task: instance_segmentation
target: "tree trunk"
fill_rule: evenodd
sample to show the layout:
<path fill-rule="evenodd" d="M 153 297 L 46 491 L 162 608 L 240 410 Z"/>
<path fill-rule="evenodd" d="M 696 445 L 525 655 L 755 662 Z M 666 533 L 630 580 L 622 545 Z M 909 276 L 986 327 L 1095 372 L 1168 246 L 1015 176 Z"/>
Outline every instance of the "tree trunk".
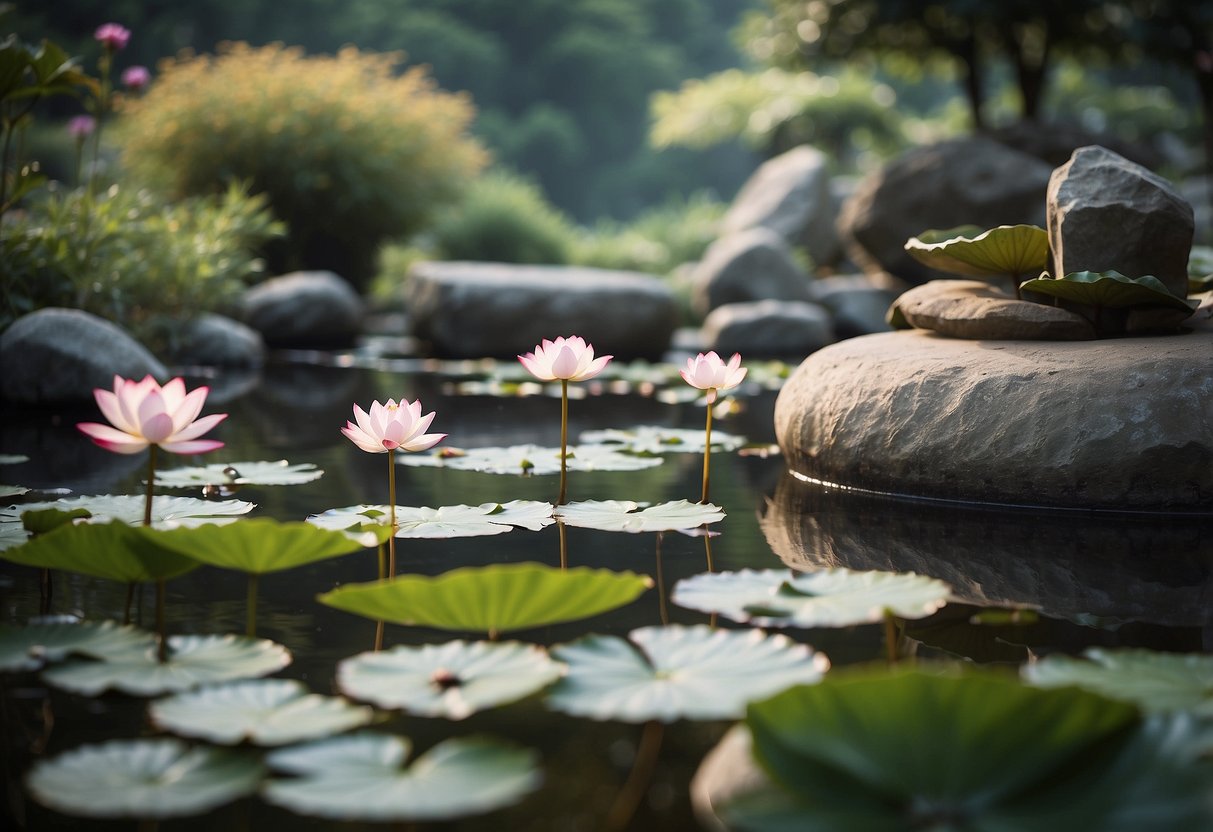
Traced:
<path fill-rule="evenodd" d="M 957 43 L 953 52 L 958 61 L 962 64 L 964 72 L 964 88 L 970 111 L 974 132 L 983 132 L 986 126 L 982 111 L 982 107 L 984 99 L 983 82 L 975 34 L 971 30 L 969 35 Z"/>

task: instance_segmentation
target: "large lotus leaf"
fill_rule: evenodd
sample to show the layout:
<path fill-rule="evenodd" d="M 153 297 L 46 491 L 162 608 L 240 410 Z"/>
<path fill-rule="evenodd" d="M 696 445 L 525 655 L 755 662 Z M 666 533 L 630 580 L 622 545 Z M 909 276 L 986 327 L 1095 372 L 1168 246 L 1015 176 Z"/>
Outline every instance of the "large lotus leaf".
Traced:
<path fill-rule="evenodd" d="M 270 641 L 230 635 L 205 635 L 201 636 L 169 636 L 169 656 L 166 662 L 159 662 L 155 645 L 96 651 L 99 660 L 72 661 L 44 671 L 42 679 L 60 688 L 88 696 L 93 696 L 112 689 L 139 696 L 152 696 L 191 689 L 198 686 L 267 675 L 287 666 L 292 659 L 287 648 Z"/>
<path fill-rule="evenodd" d="M 213 743 L 229 745 L 247 741 L 262 746 L 276 746 L 325 737 L 367 724 L 374 716 L 371 708 L 354 705 L 341 698 L 313 694 L 299 681 L 274 679 L 238 682 L 201 688 L 158 700 L 150 705 L 150 718 L 158 727 L 181 736 L 203 739 Z"/>
<path fill-rule="evenodd" d="M 646 627 L 630 632 L 628 641 L 615 637 L 592 635 L 552 650 L 554 656 L 568 665 L 567 674 L 547 698 L 548 706 L 554 710 L 600 720 L 615 719 L 629 722 L 734 719 L 743 715 L 746 704 L 795 685 L 818 682 L 830 665 L 824 656 L 781 635 L 767 635 L 757 630 L 739 631 L 722 630 L 701 626 Z"/>
<path fill-rule="evenodd" d="M 685 500 L 664 503 L 640 509 L 640 504 L 630 501 L 603 501 L 575 501 L 557 507 L 555 513 L 566 525 L 610 531 L 619 531 L 637 533 L 693 529 L 705 524 L 717 522 L 724 518 L 724 511 L 714 504 L 692 503 Z"/>
<path fill-rule="evenodd" d="M 152 819 L 196 815 L 255 792 L 266 771 L 256 756 L 222 749 L 191 747 L 177 739 L 117 741 L 81 747 L 35 764 L 26 779 L 30 792 L 38 802 L 65 814 L 99 818 L 126 817 Z"/>
<path fill-rule="evenodd" d="M 463 450 L 453 455 L 451 449 L 438 450 L 428 454 L 405 454 L 397 457 L 397 462 L 406 466 L 439 467 L 506 475 L 547 475 L 560 473 L 560 448 L 531 445 L 518 445 L 505 447 L 489 447 Z M 588 444 L 569 447 L 565 467 L 570 471 L 627 471 L 640 470 L 660 465 L 663 461 L 661 457 L 626 453 L 612 446 Z"/>
<path fill-rule="evenodd" d="M 511 531 L 515 527 L 538 530 L 554 522 L 551 504 L 539 501 L 516 500 L 504 503 L 485 503 L 478 506 L 458 505 L 435 508 L 396 506 L 397 538 L 413 538 L 440 539 L 496 535 Z M 329 510 L 309 517 L 308 522 L 322 528 L 345 531 L 352 531 L 386 525 L 390 522 L 389 505 L 361 505 Z"/>
<path fill-rule="evenodd" d="M 137 647 L 146 648 L 155 645 L 155 635 L 131 626 L 123 626 L 111 621 L 94 622 L 81 620 L 72 616 L 47 616 L 32 619 L 24 626 L 0 625 L 0 671 L 11 672 L 36 670 L 48 663 L 60 661 L 73 653 L 96 656 Z"/>
<path fill-rule="evenodd" d="M 613 429 L 586 431 L 579 436 L 582 444 L 599 444 L 619 446 L 633 453 L 659 454 L 672 452 L 693 453 L 703 453 L 706 446 L 704 430 L 679 429 L 661 426 L 638 426 L 627 430 Z M 722 432 L 712 432 L 712 449 L 719 451 L 734 451 L 744 446 L 746 438 Z"/>
<path fill-rule="evenodd" d="M 160 532 L 156 538 L 159 544 L 201 562 L 214 566 L 257 574 L 263 574 L 292 568 L 313 562 L 343 555 L 362 549 L 366 544 L 340 533 L 303 522 L 281 522 L 264 517 L 222 526 L 205 526 Z"/>
<path fill-rule="evenodd" d="M 230 463 L 218 463 L 202 466 L 171 469 L 156 472 L 156 484 L 161 487 L 176 488 L 203 487 L 208 485 L 225 486 L 264 486 L 305 484 L 319 479 L 325 472 L 312 463 L 291 464 L 286 460 L 272 461 L 245 461 Z"/>
<path fill-rule="evenodd" d="M 511 805 L 539 787 L 542 777 L 535 751 L 483 737 L 462 737 L 443 741 L 404 767 L 412 746 L 407 738 L 363 732 L 355 735 L 330 739 L 270 753 L 267 761 L 273 769 L 298 776 L 292 779 L 274 779 L 262 788 L 266 801 L 305 815 L 347 821 L 441 821 L 489 811 Z"/>
<path fill-rule="evenodd" d="M 0 484 L 0 499 L 19 496 L 29 493 L 30 489 L 21 486 Z"/>
<path fill-rule="evenodd" d="M 479 711 L 519 700 L 545 687 L 562 674 L 563 667 L 550 659 L 541 647 L 516 642 L 498 643 L 456 641 L 440 645 L 400 646 L 385 652 L 364 653 L 341 662 L 338 667 L 338 686 L 347 696 L 388 709 L 400 709 L 415 715 L 461 720 Z"/>
<path fill-rule="evenodd" d="M 133 525 L 142 525 L 146 501 L 143 496 L 125 495 L 98 495 L 67 498 L 0 509 L 0 522 L 20 522 L 20 515 L 27 511 L 53 508 L 63 511 L 85 509 L 91 514 L 90 522 L 104 523 L 120 521 Z M 182 526 L 229 523 L 252 510 L 256 504 L 237 500 L 218 501 L 184 497 L 154 496 L 152 508 L 152 526 L 156 528 L 176 528 Z"/>
<path fill-rule="evenodd" d="M 1110 698 L 1133 703 L 1148 712 L 1189 711 L 1199 715 L 1213 717 L 1213 656 L 1201 654 L 1171 654 L 1142 649 L 1117 649 L 1088 648 L 1080 659 L 1059 655 L 1051 655 L 1024 668 L 1024 678 L 1032 684 L 1043 687 L 1074 685 L 1099 693 Z"/>
<path fill-rule="evenodd" d="M 1004 225 L 974 234 L 975 226 L 965 226 L 945 231 L 929 231 L 909 240 L 904 249 L 920 262 L 932 268 L 951 273 L 969 276 L 1006 276 L 1036 274 L 1049 266 L 1049 246 L 1048 233 L 1042 228 L 1032 225 Z"/>
<path fill-rule="evenodd" d="M 201 563 L 165 546 L 159 537 L 167 532 L 127 525 L 119 520 L 108 523 L 94 523 L 64 524 L 46 534 L 32 538 L 22 545 L 0 552 L 0 558 L 30 566 L 68 571 L 127 583 L 152 581 L 176 577 L 197 568 Z"/>
<path fill-rule="evenodd" d="M 47 533 L 62 525 L 91 517 L 91 513 L 84 509 L 75 509 L 71 511 L 63 511 L 58 509 L 51 508 L 22 512 L 21 517 L 22 526 L 33 536 Z"/>
<path fill-rule="evenodd" d="M 458 569 L 436 576 L 408 575 L 369 584 L 347 584 L 318 597 L 324 604 L 373 619 L 449 630 L 495 633 L 533 628 L 590 617 L 630 603 L 653 584 L 647 576 L 584 568 L 561 570 L 533 562 Z"/>
<path fill-rule="evenodd" d="M 924 618 L 944 606 L 950 594 L 950 587 L 942 581 L 915 574 L 849 570 L 836 567 L 798 575 L 789 570 L 742 570 L 738 572 L 703 573 L 677 582 L 670 599 L 681 606 L 706 612 L 715 612 L 737 621 L 763 626 L 840 627 L 880 621 L 887 613 L 906 619 Z"/>
<path fill-rule="evenodd" d="M 1130 278 L 1115 271 L 1098 272 L 1082 271 L 1066 274 L 1063 278 L 1055 279 L 1046 275 L 1020 283 L 1021 290 L 1047 295 L 1078 303 L 1099 307 L 1120 308 L 1139 306 L 1162 306 L 1191 312 L 1194 306 L 1170 293 L 1162 282 L 1153 276 Z"/>

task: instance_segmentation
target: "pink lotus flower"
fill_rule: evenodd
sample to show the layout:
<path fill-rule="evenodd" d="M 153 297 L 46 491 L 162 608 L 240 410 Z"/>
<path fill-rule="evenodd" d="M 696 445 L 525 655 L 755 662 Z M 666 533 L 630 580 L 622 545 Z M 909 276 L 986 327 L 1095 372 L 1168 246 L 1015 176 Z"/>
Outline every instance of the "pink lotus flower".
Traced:
<path fill-rule="evenodd" d="M 126 68 L 121 75 L 121 82 L 128 89 L 135 92 L 141 91 L 150 83 L 151 77 L 149 70 L 143 66 L 136 65 Z"/>
<path fill-rule="evenodd" d="M 69 134 L 73 139 L 80 140 L 93 133 L 96 127 L 96 120 L 93 116 L 87 115 L 78 115 L 69 120 L 67 126 L 67 130 Z"/>
<path fill-rule="evenodd" d="M 447 434 L 425 434 L 436 414 L 432 412 L 422 417 L 420 400 L 409 403 L 402 400 L 399 404 L 390 398 L 385 405 L 377 401 L 373 402 L 368 413 L 355 404 L 353 408 L 356 424 L 348 421 L 341 432 L 362 450 L 372 453 L 382 453 L 399 449 L 411 452 L 427 450 L 445 438 Z"/>
<path fill-rule="evenodd" d="M 109 51 L 118 51 L 125 48 L 131 35 L 130 31 L 118 23 L 106 23 L 96 29 L 94 35 L 95 40 L 102 44 Z"/>
<path fill-rule="evenodd" d="M 134 455 L 152 444 L 172 453 L 185 454 L 203 453 L 223 447 L 223 441 L 198 439 L 224 419 L 228 414 L 214 414 L 197 419 L 210 388 L 204 386 L 187 393 L 182 378 L 174 378 L 162 387 L 149 375 L 138 382 L 115 376 L 113 392 L 95 388 L 94 395 L 101 412 L 112 426 L 95 423 L 81 423 L 76 426 L 102 448 L 118 453 Z"/>
<path fill-rule="evenodd" d="M 686 368 L 681 370 L 680 374 L 685 381 L 692 386 L 707 391 L 707 401 L 710 405 L 716 401 L 718 391 L 730 389 L 740 384 L 747 374 L 747 369 L 740 366 L 741 358 L 740 354 L 735 353 L 727 364 L 712 350 L 706 354 L 700 353 L 693 359 L 688 359 Z"/>
<path fill-rule="evenodd" d="M 583 381 L 594 377 L 604 369 L 613 356 L 594 357 L 594 348 L 578 336 L 557 337 L 554 342 L 546 339 L 532 352 L 517 357 L 528 371 L 538 379 L 544 381 L 562 380 L 567 381 Z"/>

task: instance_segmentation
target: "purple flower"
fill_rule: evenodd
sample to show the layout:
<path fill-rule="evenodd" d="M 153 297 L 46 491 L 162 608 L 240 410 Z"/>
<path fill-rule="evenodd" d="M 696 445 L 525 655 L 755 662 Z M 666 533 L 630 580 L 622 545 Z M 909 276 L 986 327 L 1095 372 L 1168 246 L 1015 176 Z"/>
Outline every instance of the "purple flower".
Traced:
<path fill-rule="evenodd" d="M 122 72 L 121 77 L 122 84 L 131 91 L 138 92 L 147 86 L 151 80 L 151 76 L 149 71 L 146 67 L 139 65 L 129 67 Z"/>
<path fill-rule="evenodd" d="M 126 47 L 130 37 L 130 31 L 118 23 L 107 23 L 98 27 L 94 34 L 95 40 L 102 44 L 107 50 L 116 52 Z"/>
<path fill-rule="evenodd" d="M 89 115 L 78 115 L 69 120 L 67 127 L 69 135 L 75 139 L 80 140 L 94 132 L 96 125 L 96 121 L 94 117 Z"/>

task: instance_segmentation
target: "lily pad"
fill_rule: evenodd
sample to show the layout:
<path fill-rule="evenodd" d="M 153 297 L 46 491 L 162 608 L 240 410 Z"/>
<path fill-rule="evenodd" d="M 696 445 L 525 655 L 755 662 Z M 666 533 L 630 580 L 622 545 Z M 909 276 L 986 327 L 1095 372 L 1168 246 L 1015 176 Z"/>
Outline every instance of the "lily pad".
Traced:
<path fill-rule="evenodd" d="M 156 537 L 157 543 L 198 561 L 214 566 L 256 574 L 265 574 L 359 551 L 366 545 L 343 534 L 302 522 L 282 523 L 272 519 L 258 518 L 218 527 L 185 528 L 161 532 Z"/>
<path fill-rule="evenodd" d="M 0 454 L 0 465 L 7 465 L 24 463 L 29 461 L 29 457 L 21 454 Z"/>
<path fill-rule="evenodd" d="M 0 484 L 0 499 L 23 495 L 29 493 L 30 489 L 20 486 Z"/>
<path fill-rule="evenodd" d="M 449 630 L 494 633 L 527 629 L 591 617 L 629 603 L 653 585 L 650 578 L 632 573 L 582 568 L 563 570 L 535 563 L 522 563 L 458 569 L 436 576 L 407 575 L 383 582 L 345 585 L 317 597 L 323 604 L 377 620 Z"/>
<path fill-rule="evenodd" d="M 1041 687 L 1077 686 L 1103 695 L 1109 698 L 1132 703 L 1148 712 L 1189 711 L 1200 716 L 1213 717 L 1213 656 L 1198 654 L 1171 654 L 1142 649 L 1117 649 L 1088 648 L 1081 659 L 1058 655 L 1051 655 L 1023 669 L 1024 678 L 1031 684 Z"/>
<path fill-rule="evenodd" d="M 1160 306 L 1192 312 L 1194 306 L 1170 293 L 1162 282 L 1153 276 L 1130 278 L 1115 271 L 1098 272 L 1082 271 L 1066 274 L 1063 278 L 1055 279 L 1046 275 L 1021 283 L 1020 289 L 1097 307 L 1120 308 L 1138 306 Z"/>
<path fill-rule="evenodd" d="M 172 488 L 203 487 L 209 485 L 230 487 L 251 485 L 258 486 L 294 485 L 312 482 L 323 476 L 324 472 L 312 463 L 291 464 L 286 460 L 272 461 L 245 461 L 156 471 L 156 486 Z"/>
<path fill-rule="evenodd" d="M 118 741 L 80 747 L 34 765 L 26 781 L 32 795 L 40 803 L 65 814 L 98 818 L 124 817 L 154 819 L 197 815 L 255 792 L 266 771 L 254 755 L 205 747 L 192 747 L 176 739 L 165 739 Z"/>
<path fill-rule="evenodd" d="M 1046 230 L 1033 225 L 1004 225 L 984 231 L 975 226 L 964 226 L 947 230 L 931 230 L 910 239 L 905 245 L 905 250 L 918 261 L 932 268 L 951 273 L 969 276 L 1008 276 L 1037 274 L 1049 266 L 1049 239 Z"/>
<path fill-rule="evenodd" d="M 660 454 L 673 452 L 688 453 L 703 453 L 705 446 L 705 430 L 680 429 L 661 426 L 638 426 L 627 430 L 613 429 L 586 431 L 579 436 L 582 444 L 594 444 L 618 446 L 634 453 Z M 746 441 L 744 437 L 722 432 L 712 432 L 712 449 L 719 451 L 732 451 L 743 447 Z"/>
<path fill-rule="evenodd" d="M 789 687 L 818 682 L 830 665 L 824 656 L 781 635 L 768 635 L 756 630 L 739 631 L 721 630 L 700 626 L 645 627 L 631 632 L 628 640 L 596 634 L 553 649 L 553 656 L 569 665 L 566 676 L 550 693 L 546 704 L 554 710 L 599 720 L 620 720 L 629 722 L 736 719 L 743 715 L 747 703 L 770 696 Z"/>
<path fill-rule="evenodd" d="M 671 596 L 673 603 L 695 610 L 718 613 L 734 620 L 759 626 L 842 627 L 881 621 L 887 612 L 904 619 L 924 618 L 944 606 L 950 594 L 950 587 L 942 581 L 914 574 L 851 570 L 837 568 L 796 575 L 790 570 L 742 570 L 738 572 L 705 573 L 677 582 Z"/>
<path fill-rule="evenodd" d="M 608 500 L 604 501 L 574 501 L 558 507 L 555 511 L 557 517 L 569 526 L 636 533 L 693 529 L 706 524 L 721 521 L 725 515 L 722 509 L 712 504 L 694 503 L 684 500 L 664 503 L 643 508 L 637 502 Z"/>
<path fill-rule="evenodd" d="M 504 447 L 489 447 L 464 450 L 453 456 L 449 448 L 425 454 L 406 454 L 397 456 L 397 462 L 406 466 L 439 467 L 505 475 L 547 475 L 560 473 L 560 448 L 544 447 L 529 444 Z M 641 470 L 661 465 L 663 461 L 661 457 L 632 454 L 604 445 L 585 444 L 568 447 L 567 467 L 568 471 L 628 471 Z"/>
<path fill-rule="evenodd" d="M 203 739 L 213 743 L 231 745 L 246 741 L 263 746 L 275 746 L 322 738 L 368 724 L 374 715 L 371 708 L 354 705 L 343 699 L 312 694 L 300 681 L 275 679 L 237 682 L 185 692 L 153 702 L 149 709 L 152 722 L 162 729 L 182 736 Z"/>
<path fill-rule="evenodd" d="M 88 696 L 95 696 L 107 690 L 116 690 L 136 696 L 152 696 L 186 690 L 203 685 L 262 676 L 278 671 L 290 664 L 291 655 L 285 647 L 270 641 L 230 635 L 193 635 L 168 637 L 169 654 L 167 662 L 158 662 L 156 644 L 137 645 L 111 650 L 96 650 L 98 660 L 72 661 L 44 671 L 43 679 L 49 683 L 66 690 Z"/>
<path fill-rule="evenodd" d="M 60 661 L 73 653 L 96 656 L 137 647 L 141 648 L 155 646 L 155 636 L 149 632 L 110 621 L 95 622 L 83 621 L 73 616 L 46 616 L 32 619 L 24 626 L 0 625 L 0 672 L 34 671 L 49 663 Z"/>
<path fill-rule="evenodd" d="M 32 567 L 63 570 L 126 583 L 164 580 L 184 574 L 198 567 L 199 562 L 164 546 L 157 538 L 165 532 L 129 525 L 119 520 L 107 523 L 66 523 L 47 533 L 30 539 L 22 545 L 0 552 L 0 558 Z"/>
<path fill-rule="evenodd" d="M 517 527 L 538 530 L 554 522 L 551 504 L 545 502 L 516 500 L 505 503 L 485 503 L 478 506 L 458 505 L 435 508 L 396 506 L 397 538 L 440 539 L 496 535 L 508 532 Z M 389 505 L 361 505 L 329 510 L 321 514 L 309 517 L 308 522 L 321 528 L 344 531 L 354 531 L 368 527 L 387 525 L 390 521 Z"/>
<path fill-rule="evenodd" d="M 355 735 L 330 739 L 270 753 L 267 761 L 273 769 L 298 776 L 293 779 L 273 779 L 264 786 L 263 795 L 267 801 L 305 815 L 345 821 L 441 821 L 490 811 L 512 805 L 539 787 L 542 779 L 537 752 L 484 737 L 446 739 L 405 766 L 412 747 L 408 738 L 364 732 Z"/>
<path fill-rule="evenodd" d="M 385 652 L 365 653 L 341 662 L 338 667 L 338 687 L 347 696 L 387 709 L 399 709 L 414 715 L 461 720 L 476 712 L 519 700 L 543 688 L 562 675 L 563 667 L 550 659 L 541 647 L 516 642 L 498 643 L 456 641 L 440 645 L 400 646 Z"/>

